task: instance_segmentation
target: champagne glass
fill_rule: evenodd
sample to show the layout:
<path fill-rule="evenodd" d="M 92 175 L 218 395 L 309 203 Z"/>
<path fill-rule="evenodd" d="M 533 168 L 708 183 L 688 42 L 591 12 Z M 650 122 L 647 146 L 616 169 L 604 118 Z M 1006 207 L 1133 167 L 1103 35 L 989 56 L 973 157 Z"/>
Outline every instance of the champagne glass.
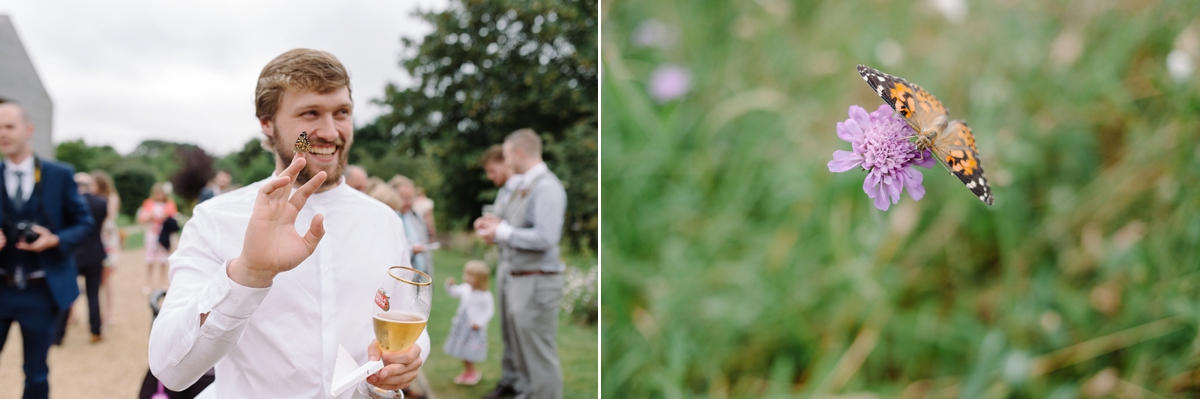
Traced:
<path fill-rule="evenodd" d="M 432 278 L 425 273 L 410 267 L 400 266 L 391 266 L 374 298 L 375 313 L 373 323 L 375 335 L 383 352 L 406 352 L 417 340 L 426 326 L 431 306 L 432 292 Z M 392 393 L 373 386 L 369 387 L 377 397 L 391 397 Z M 396 397 L 403 398 L 403 393 Z"/>

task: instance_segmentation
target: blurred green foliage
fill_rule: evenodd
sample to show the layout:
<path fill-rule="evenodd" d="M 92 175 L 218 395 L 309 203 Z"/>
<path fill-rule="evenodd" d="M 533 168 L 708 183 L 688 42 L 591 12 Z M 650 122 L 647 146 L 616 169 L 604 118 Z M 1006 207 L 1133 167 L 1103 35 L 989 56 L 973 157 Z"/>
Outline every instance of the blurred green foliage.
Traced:
<path fill-rule="evenodd" d="M 602 2 L 602 231 L 602 392 L 604 397 L 962 397 L 1186 396 L 1200 394 L 1200 113 L 1200 76 L 1168 74 L 1168 53 L 1200 62 L 1200 3 L 1184 1 L 1020 1 L 970 2 L 959 24 L 944 15 L 935 4 L 962 2 L 737 0 L 730 2 Z M 874 110 L 881 102 L 856 73 L 859 62 L 920 84 L 972 127 L 997 202 L 987 207 L 940 167 L 924 170 L 927 195 L 917 203 L 906 195 L 888 213 L 876 210 L 862 190 L 864 172 L 829 173 L 826 164 L 835 150 L 850 148 L 834 134 L 851 104 Z M 653 70 L 669 63 L 690 69 L 692 89 L 680 100 L 657 102 L 646 93 Z M 657 46 L 639 46 L 638 27 L 651 18 L 664 24 L 667 33 Z"/>

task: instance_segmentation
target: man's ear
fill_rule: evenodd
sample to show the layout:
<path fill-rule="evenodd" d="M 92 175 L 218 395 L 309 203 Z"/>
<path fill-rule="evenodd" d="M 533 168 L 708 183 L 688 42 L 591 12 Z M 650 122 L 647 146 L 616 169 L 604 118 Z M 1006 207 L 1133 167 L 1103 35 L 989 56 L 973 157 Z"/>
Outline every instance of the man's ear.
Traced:
<path fill-rule="evenodd" d="M 264 118 L 259 120 L 260 124 L 260 128 L 262 129 L 263 134 L 269 137 L 273 137 L 274 133 L 273 124 L 273 120 Z"/>

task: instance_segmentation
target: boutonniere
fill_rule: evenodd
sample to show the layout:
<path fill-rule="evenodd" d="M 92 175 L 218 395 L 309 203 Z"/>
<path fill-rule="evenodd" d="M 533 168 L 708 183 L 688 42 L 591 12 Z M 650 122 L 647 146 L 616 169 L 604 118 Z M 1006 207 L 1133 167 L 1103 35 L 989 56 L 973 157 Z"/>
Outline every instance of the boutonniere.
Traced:
<path fill-rule="evenodd" d="M 530 188 L 525 188 L 520 190 L 519 191 L 519 197 L 522 198 L 526 197 L 529 194 Z"/>

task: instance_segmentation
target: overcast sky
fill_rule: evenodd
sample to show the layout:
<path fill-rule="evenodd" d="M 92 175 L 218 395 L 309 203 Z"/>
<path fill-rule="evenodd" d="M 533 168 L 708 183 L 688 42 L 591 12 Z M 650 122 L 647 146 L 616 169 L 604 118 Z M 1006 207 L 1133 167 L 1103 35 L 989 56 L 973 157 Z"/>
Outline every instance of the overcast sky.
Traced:
<path fill-rule="evenodd" d="M 91 145 L 111 145 L 124 155 L 144 140 L 155 139 L 193 143 L 218 156 L 240 149 L 249 139 L 262 136 L 254 116 L 253 95 L 257 77 L 264 65 L 282 52 L 299 47 L 331 51 L 349 69 L 354 98 L 356 127 L 368 123 L 385 110 L 370 103 L 382 96 L 385 83 L 392 82 L 405 87 L 411 80 L 398 64 L 402 37 L 421 38 L 433 27 L 411 16 L 414 10 L 444 10 L 447 0 L 296 0 L 162 1 L 140 0 L 0 0 L 0 14 L 9 15 L 54 104 L 54 143 L 82 138 Z"/>

